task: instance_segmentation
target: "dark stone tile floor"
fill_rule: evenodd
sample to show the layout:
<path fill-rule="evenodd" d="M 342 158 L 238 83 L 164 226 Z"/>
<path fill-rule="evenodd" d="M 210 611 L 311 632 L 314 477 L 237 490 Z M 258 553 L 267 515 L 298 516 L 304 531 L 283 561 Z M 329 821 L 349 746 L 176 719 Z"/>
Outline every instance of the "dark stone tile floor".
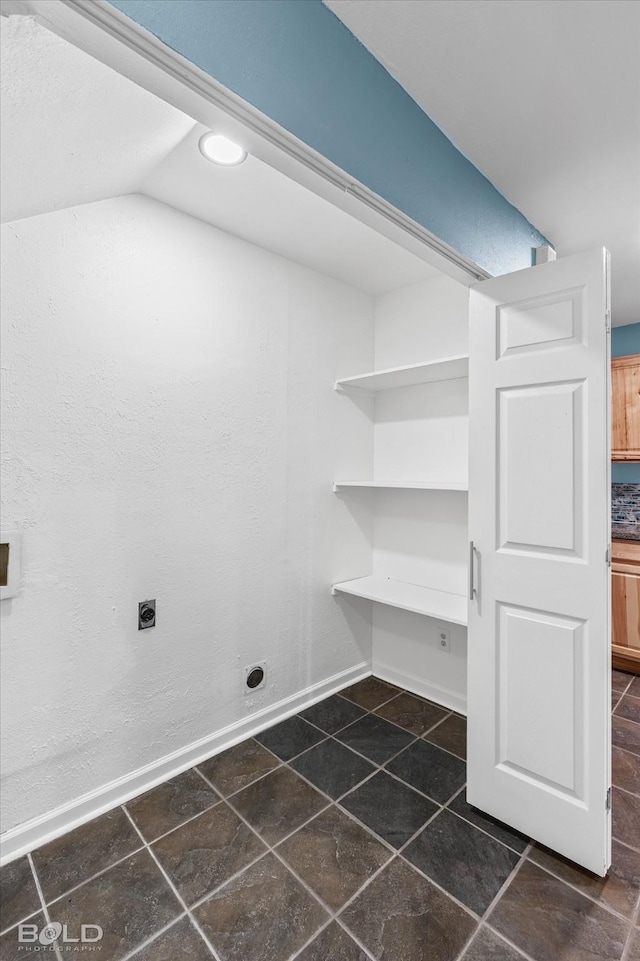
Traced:
<path fill-rule="evenodd" d="M 613 672 L 613 863 L 607 879 L 599 879 L 469 805 L 466 800 L 466 723 L 462 717 L 372 676 L 193 768 L 1 869 L 0 961 L 19 961 L 27 955 L 17 942 L 18 923 L 60 922 L 75 937 L 81 924 L 101 924 L 105 933 L 95 957 L 110 961 L 524 961 L 640 961 L 640 683 L 622 672 Z M 68 952 L 48 951 L 42 955 L 63 961 Z"/>

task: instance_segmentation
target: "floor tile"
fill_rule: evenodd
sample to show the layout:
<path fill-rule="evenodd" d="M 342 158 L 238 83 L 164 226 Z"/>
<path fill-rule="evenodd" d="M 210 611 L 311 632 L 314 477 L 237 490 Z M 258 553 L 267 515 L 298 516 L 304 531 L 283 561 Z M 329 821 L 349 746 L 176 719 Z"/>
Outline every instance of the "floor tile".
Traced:
<path fill-rule="evenodd" d="M 280 761 L 257 741 L 251 738 L 199 764 L 198 768 L 220 793 L 225 797 L 243 788 L 278 766 Z"/>
<path fill-rule="evenodd" d="M 141 850 L 58 901 L 50 909 L 51 919 L 66 925 L 70 936 L 79 938 L 81 924 L 98 924 L 104 931 L 97 957 L 117 961 L 148 939 L 157 931 L 168 924 L 184 911 L 147 850 Z"/>
<path fill-rule="evenodd" d="M 146 840 L 150 842 L 219 802 L 219 798 L 194 769 L 188 771 L 163 783 L 126 804 L 127 809 Z"/>
<path fill-rule="evenodd" d="M 287 761 L 306 750 L 325 738 L 325 734 L 299 717 L 294 716 L 256 735 L 256 739 L 283 761 Z"/>
<path fill-rule="evenodd" d="M 640 756 L 640 724 L 614 714 L 612 717 L 612 744 Z"/>
<path fill-rule="evenodd" d="M 550 871 L 588 896 L 603 903 L 628 918 L 632 917 L 640 892 L 640 853 L 632 850 L 614 840 L 612 844 L 612 865 L 605 879 L 594 875 L 557 854 L 537 845 L 532 848 L 528 855 L 529 859 Z"/>
<path fill-rule="evenodd" d="M 341 800 L 340 804 L 387 842 L 398 849 L 434 815 L 438 808 L 434 803 L 385 772 L 381 771 Z"/>
<path fill-rule="evenodd" d="M 294 760 L 290 766 L 331 797 L 337 799 L 375 771 L 374 765 L 336 741 L 331 739 L 323 742 Z"/>
<path fill-rule="evenodd" d="M 365 953 L 347 933 L 334 921 L 327 927 L 297 956 L 296 961 L 371 961 Z"/>
<path fill-rule="evenodd" d="M 622 696 L 625 696 L 621 692 L 612 690 L 611 695 L 611 702 L 612 712 L 619 702 Z"/>
<path fill-rule="evenodd" d="M 619 701 L 615 711 L 615 714 L 640 724 L 640 697 L 636 697 L 624 695 Z"/>
<path fill-rule="evenodd" d="M 640 849 L 640 797 L 629 794 L 614 787 L 612 803 L 612 836 L 618 840 L 636 849 Z"/>
<path fill-rule="evenodd" d="M 79 884 L 140 848 L 142 843 L 124 811 L 120 807 L 115 809 L 83 825 L 34 851 L 32 857 L 45 899 L 48 902 L 60 896 L 73 887 Z"/>
<path fill-rule="evenodd" d="M 424 740 L 417 740 L 388 764 L 388 769 L 409 784 L 426 794 L 438 803 L 445 803 L 457 791 L 462 787 L 466 779 L 466 766 L 464 762 Z"/>
<path fill-rule="evenodd" d="M 321 899 L 332 911 L 338 911 L 381 866 L 391 859 L 392 852 L 378 841 L 367 831 L 336 807 L 332 806 L 323 812 L 278 846 L 277 851 L 297 874 Z"/>
<path fill-rule="evenodd" d="M 519 855 L 447 810 L 443 810 L 404 851 L 404 856 L 416 867 L 477 914 L 483 915 L 518 862 Z"/>
<path fill-rule="evenodd" d="M 640 756 L 632 754 L 614 746 L 612 750 L 612 781 L 614 785 L 630 792 L 640 795 Z"/>
<path fill-rule="evenodd" d="M 212 961 L 213 956 L 200 935 L 187 917 L 183 917 L 160 936 L 135 954 L 135 961 Z"/>
<path fill-rule="evenodd" d="M 488 923 L 537 961 L 611 961 L 621 958 L 628 931 L 627 924 L 530 862 L 526 860 L 489 916 Z"/>
<path fill-rule="evenodd" d="M 315 725 L 328 734 L 333 734 L 342 728 L 356 720 L 365 712 L 361 707 L 339 695 L 334 695 L 305 710 L 298 715 Z"/>
<path fill-rule="evenodd" d="M 466 788 L 449 803 L 449 809 L 460 815 L 468 821 L 480 828 L 504 844 L 521 853 L 525 850 L 530 839 L 519 832 L 473 807 L 466 801 Z"/>
<path fill-rule="evenodd" d="M 467 731 L 467 724 L 465 719 L 457 715 L 452 715 L 425 735 L 425 739 L 465 760 L 467 755 L 466 749 Z"/>
<path fill-rule="evenodd" d="M 26 945 L 18 940 L 20 933 L 18 927 L 14 927 L 0 937 L 0 961 L 19 961 L 30 956 L 25 949 Z M 46 924 L 45 915 L 41 912 L 32 916 L 24 923 L 36 925 L 39 932 Z M 54 961 L 55 956 L 52 952 L 48 957 L 49 961 Z M 47 954 L 35 956 L 48 958 L 47 957 Z"/>
<path fill-rule="evenodd" d="M 633 675 L 615 670 L 612 671 L 611 682 L 612 690 L 623 692 L 627 690 L 629 687 L 630 682 L 633 682 Z"/>
<path fill-rule="evenodd" d="M 340 692 L 341 696 L 345 697 L 354 702 L 366 710 L 373 710 L 398 693 L 400 689 L 381 680 L 375 677 L 371 676 Z"/>
<path fill-rule="evenodd" d="M 26 857 L 21 857 L 0 868 L 0 931 L 4 931 L 29 916 L 40 910 L 41 905 L 30 864 Z"/>
<path fill-rule="evenodd" d="M 194 911 L 194 915 L 222 961 L 287 961 L 293 952 L 302 947 L 328 918 L 326 911 L 300 884 L 278 859 L 271 854 L 267 855 L 217 892 Z"/>
<path fill-rule="evenodd" d="M 497 935 L 486 927 L 482 926 L 462 957 L 461 961 L 523 961 L 523 955 L 505 942 Z"/>
<path fill-rule="evenodd" d="M 266 852 L 266 847 L 226 803 L 222 803 L 155 842 L 151 847 L 187 905 L 191 905 L 204 896 L 214 890 L 251 862 Z"/>
<path fill-rule="evenodd" d="M 404 728 L 418 737 L 447 716 L 447 711 L 431 702 L 404 692 L 376 709 L 376 714 Z"/>
<path fill-rule="evenodd" d="M 373 714 L 368 714 L 336 735 L 337 739 L 376 763 L 381 764 L 388 760 L 414 740 L 412 735 L 381 718 Z"/>
<path fill-rule="evenodd" d="M 327 799 L 304 781 L 292 771 L 285 768 L 280 768 L 236 794 L 230 799 L 230 803 L 259 833 L 269 845 L 273 845 L 298 828 L 328 804 Z"/>
<path fill-rule="evenodd" d="M 472 917 L 402 860 L 397 858 L 380 873 L 346 909 L 341 916 L 342 921 L 376 958 L 386 961 L 454 961 L 472 933 L 476 923 Z"/>

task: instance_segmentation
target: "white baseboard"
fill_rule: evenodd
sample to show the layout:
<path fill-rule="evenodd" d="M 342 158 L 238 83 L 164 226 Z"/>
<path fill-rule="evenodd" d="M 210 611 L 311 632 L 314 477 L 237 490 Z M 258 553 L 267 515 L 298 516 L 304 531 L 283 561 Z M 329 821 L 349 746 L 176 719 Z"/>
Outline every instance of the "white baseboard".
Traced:
<path fill-rule="evenodd" d="M 49 812 L 16 826 L 0 836 L 0 866 L 62 835 L 203 761 L 279 722 L 371 674 L 371 666 L 363 661 L 354 667 L 328 678 L 180 749 Z"/>
<path fill-rule="evenodd" d="M 466 697 L 458 692 L 435 684 L 408 674 L 394 667 L 378 661 L 374 661 L 372 673 L 381 679 L 389 682 L 466 716 Z"/>

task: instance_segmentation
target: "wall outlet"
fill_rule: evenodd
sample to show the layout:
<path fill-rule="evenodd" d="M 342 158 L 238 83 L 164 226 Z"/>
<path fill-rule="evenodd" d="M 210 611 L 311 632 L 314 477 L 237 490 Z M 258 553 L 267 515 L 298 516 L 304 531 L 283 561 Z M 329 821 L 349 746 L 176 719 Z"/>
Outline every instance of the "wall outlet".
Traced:
<path fill-rule="evenodd" d="M 138 630 L 141 630 L 154 627 L 156 623 L 156 599 L 139 602 L 138 609 Z"/>
<path fill-rule="evenodd" d="M 450 652 L 450 629 L 438 629 L 437 635 L 439 647 L 441 651 L 446 652 Z"/>
<path fill-rule="evenodd" d="M 266 684 L 266 662 L 258 662 L 244 668 L 244 692 L 245 696 L 250 695 L 264 688 Z"/>

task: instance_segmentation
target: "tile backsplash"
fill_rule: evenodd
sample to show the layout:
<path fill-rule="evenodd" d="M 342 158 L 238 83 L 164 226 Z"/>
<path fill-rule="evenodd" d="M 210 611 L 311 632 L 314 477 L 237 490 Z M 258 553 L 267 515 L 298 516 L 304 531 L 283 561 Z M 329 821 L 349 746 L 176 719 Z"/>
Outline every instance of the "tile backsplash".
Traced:
<path fill-rule="evenodd" d="M 612 483 L 612 537 L 633 540 L 640 540 L 640 483 Z"/>

